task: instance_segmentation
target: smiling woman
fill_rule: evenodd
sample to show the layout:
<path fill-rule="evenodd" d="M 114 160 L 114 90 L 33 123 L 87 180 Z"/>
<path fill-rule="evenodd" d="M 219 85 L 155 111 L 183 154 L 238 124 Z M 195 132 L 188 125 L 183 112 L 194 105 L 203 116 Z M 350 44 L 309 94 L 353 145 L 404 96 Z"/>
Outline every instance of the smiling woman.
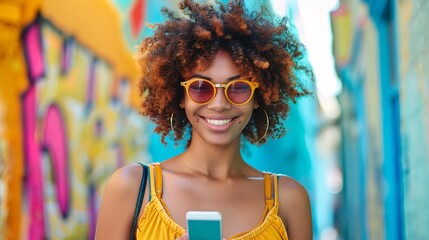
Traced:
<path fill-rule="evenodd" d="M 298 72 L 302 72 L 313 81 L 311 69 L 300 61 L 305 53 L 305 49 L 296 36 L 289 31 L 287 18 L 275 24 L 265 8 L 257 12 L 248 12 L 243 1 L 237 0 L 215 6 L 184 0 L 179 5 L 185 16 L 163 8 L 167 21 L 155 26 L 154 36 L 143 39 L 136 57 L 141 68 L 140 88 L 143 99 L 140 111 L 156 123 L 156 131 L 162 135 L 162 142 L 171 131 L 177 141 L 183 139 L 186 131 L 190 133 L 187 149 L 181 154 L 157 164 L 144 165 L 144 169 L 149 169 L 149 183 L 146 187 L 146 175 L 137 164 L 126 166 L 117 170 L 110 179 L 101 204 L 96 235 L 97 239 L 187 239 L 186 213 L 190 211 L 216 211 L 222 215 L 222 235 L 227 239 L 312 239 L 312 227 L 310 205 L 306 190 L 292 178 L 258 171 L 250 166 L 243 159 L 239 149 L 244 140 L 258 145 L 264 143 L 267 137 L 279 137 L 285 134 L 283 123 L 289 111 L 289 104 L 298 98 L 310 94 L 298 78 Z"/>
<path fill-rule="evenodd" d="M 192 86 L 195 80 L 201 82 L 190 91 L 187 91 L 187 97 L 182 99 L 181 104 L 183 109 L 185 109 L 186 116 L 192 127 L 192 143 L 197 144 L 203 141 L 208 141 L 212 145 L 228 145 L 235 141 L 239 150 L 241 133 L 248 123 L 251 117 L 254 108 L 258 107 L 252 96 L 254 91 L 258 85 L 247 80 L 241 79 L 239 68 L 234 63 L 229 53 L 224 50 L 218 50 L 211 65 L 207 68 L 203 70 L 196 70 L 191 79 L 181 83 L 188 83 Z M 225 91 L 216 91 L 217 87 L 225 86 Z M 236 85 L 240 84 L 245 86 L 243 90 L 242 86 L 238 91 L 239 86 L 235 86 L 235 90 L 230 90 Z M 202 100 L 206 95 L 210 95 L 204 101 L 198 102 L 194 99 Z M 209 80 L 199 80 L 194 76 L 199 76 L 204 79 L 211 79 Z"/>

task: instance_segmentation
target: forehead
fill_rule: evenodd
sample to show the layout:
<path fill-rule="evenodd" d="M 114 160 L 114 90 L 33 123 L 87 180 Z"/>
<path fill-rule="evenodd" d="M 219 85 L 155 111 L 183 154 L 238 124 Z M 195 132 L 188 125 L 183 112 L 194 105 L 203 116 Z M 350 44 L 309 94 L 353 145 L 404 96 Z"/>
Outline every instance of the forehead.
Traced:
<path fill-rule="evenodd" d="M 207 68 L 203 69 L 195 69 L 192 73 L 192 75 L 197 75 L 204 76 L 211 79 L 216 82 L 217 81 L 225 81 L 225 80 L 235 76 L 240 75 L 240 70 L 237 65 L 233 61 L 231 55 L 227 52 L 223 50 L 219 50 L 216 54 L 211 64 Z"/>

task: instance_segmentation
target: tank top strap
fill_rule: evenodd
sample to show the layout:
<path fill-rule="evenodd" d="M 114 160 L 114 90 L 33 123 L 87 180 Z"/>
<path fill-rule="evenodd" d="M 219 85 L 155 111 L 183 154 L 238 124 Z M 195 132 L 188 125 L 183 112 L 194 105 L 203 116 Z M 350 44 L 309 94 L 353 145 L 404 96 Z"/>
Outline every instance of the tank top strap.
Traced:
<path fill-rule="evenodd" d="M 163 187 L 162 178 L 162 169 L 160 164 L 158 163 L 151 163 L 150 166 L 150 179 L 151 195 L 152 197 L 156 196 L 159 198 L 161 198 L 162 194 L 162 185 Z"/>
<path fill-rule="evenodd" d="M 276 174 L 273 174 L 274 184 L 273 189 L 274 187 L 274 205 L 277 206 L 279 201 L 279 195 L 278 197 L 279 193 L 278 192 L 279 188 L 278 190 L 279 180 L 280 176 Z"/>
<path fill-rule="evenodd" d="M 273 193 L 272 175 L 273 174 L 268 173 L 264 173 L 264 186 L 266 205 L 268 209 L 270 209 L 274 206 Z"/>

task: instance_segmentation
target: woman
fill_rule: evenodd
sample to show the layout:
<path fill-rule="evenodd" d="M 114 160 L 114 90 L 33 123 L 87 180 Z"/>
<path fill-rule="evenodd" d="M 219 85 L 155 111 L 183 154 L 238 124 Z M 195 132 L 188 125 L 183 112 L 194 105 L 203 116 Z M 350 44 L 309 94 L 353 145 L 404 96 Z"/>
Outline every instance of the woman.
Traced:
<path fill-rule="evenodd" d="M 306 190 L 296 181 L 289 177 L 263 173 L 246 164 L 240 152 L 240 147 L 245 140 L 255 144 L 265 143 L 267 137 L 279 137 L 285 134 L 283 123 L 289 110 L 289 103 L 309 93 L 298 80 L 297 72 L 304 72 L 311 80 L 313 76 L 310 68 L 300 63 L 306 50 L 293 33 L 288 28 L 285 19 L 278 24 L 272 22 L 266 10 L 250 13 L 245 9 L 243 1 L 237 0 L 218 7 L 185 0 L 178 5 L 185 15 L 179 14 L 163 9 L 167 22 L 155 26 L 154 36 L 147 38 L 141 43 L 137 57 L 142 72 L 139 86 L 143 97 L 142 114 L 151 118 L 156 124 L 155 132 L 162 134 L 162 141 L 171 132 L 177 141 L 188 137 L 188 146 L 185 152 L 161 163 L 150 165 L 150 179 L 145 188 L 141 207 L 136 205 L 142 180 L 142 168 L 137 164 L 122 167 L 113 174 L 107 185 L 100 208 L 96 235 L 97 239 L 126 239 L 135 234 L 137 239 L 187 239 L 185 215 L 187 211 L 219 211 L 222 215 L 222 235 L 228 239 L 312 239 L 312 227 L 310 205 Z M 137 211 L 137 225 L 136 229 L 132 230 L 134 216 Z"/>

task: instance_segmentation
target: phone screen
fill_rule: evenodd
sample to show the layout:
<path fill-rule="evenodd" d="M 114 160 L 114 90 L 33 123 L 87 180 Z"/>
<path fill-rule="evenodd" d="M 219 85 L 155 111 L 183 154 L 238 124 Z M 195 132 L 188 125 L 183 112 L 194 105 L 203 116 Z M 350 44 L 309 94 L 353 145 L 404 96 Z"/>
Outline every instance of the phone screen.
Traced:
<path fill-rule="evenodd" d="M 192 212 L 189 214 L 187 214 L 187 222 L 188 228 L 189 240 L 222 240 L 221 233 L 221 218 L 219 213 L 215 212 Z"/>

